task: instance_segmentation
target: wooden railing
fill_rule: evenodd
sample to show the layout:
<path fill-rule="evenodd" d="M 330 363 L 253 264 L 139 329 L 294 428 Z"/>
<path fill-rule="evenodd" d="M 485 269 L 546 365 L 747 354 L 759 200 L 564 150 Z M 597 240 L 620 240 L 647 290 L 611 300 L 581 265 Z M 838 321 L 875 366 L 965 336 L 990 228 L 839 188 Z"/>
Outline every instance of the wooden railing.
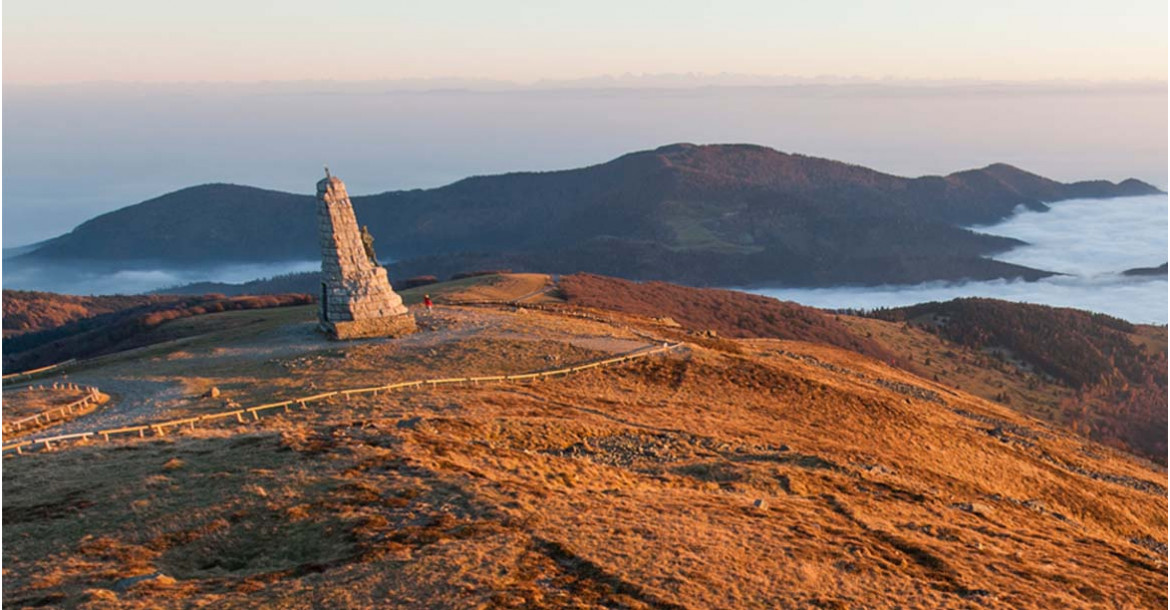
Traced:
<path fill-rule="evenodd" d="M 59 363 L 22 372 L 7 375 L 3 375 L 0 379 L 4 385 L 15 383 L 29 379 L 36 375 L 61 369 L 66 366 L 75 363 L 76 359 L 70 359 Z"/>
<path fill-rule="evenodd" d="M 351 396 L 414 388 L 435 388 L 441 385 L 467 384 L 476 385 L 484 383 L 534 380 L 566 375 L 667 352 L 680 347 L 682 343 L 665 343 L 659 347 L 642 348 L 617 356 L 568 367 L 520 374 L 472 377 L 457 377 L 408 381 L 376 386 L 333 391 L 250 407 L 191 417 L 117 428 L 97 430 L 21 441 L 3 445 L 3 452 L 14 451 L 20 455 L 25 448 L 34 448 L 38 445 L 46 449 L 52 449 L 55 444 L 96 439 L 108 441 L 114 436 L 129 435 L 144 438 L 148 436 L 164 436 L 170 431 L 193 430 L 198 425 L 233 420 L 243 423 L 260 419 L 260 413 L 279 409 L 283 412 L 290 412 L 293 408 L 308 409 L 308 404 L 339 397 L 348 401 Z"/>
<path fill-rule="evenodd" d="M 83 409 L 91 404 L 100 401 L 100 392 L 95 387 L 87 387 L 83 388 L 77 387 L 77 389 L 83 389 L 86 393 L 82 398 L 59 407 L 52 408 L 18 420 L 4 422 L 2 428 L 3 435 L 7 435 L 25 430 L 39 427 L 51 423 L 54 419 L 63 420 L 79 409 Z M 29 391 L 35 391 L 31 387 Z"/>

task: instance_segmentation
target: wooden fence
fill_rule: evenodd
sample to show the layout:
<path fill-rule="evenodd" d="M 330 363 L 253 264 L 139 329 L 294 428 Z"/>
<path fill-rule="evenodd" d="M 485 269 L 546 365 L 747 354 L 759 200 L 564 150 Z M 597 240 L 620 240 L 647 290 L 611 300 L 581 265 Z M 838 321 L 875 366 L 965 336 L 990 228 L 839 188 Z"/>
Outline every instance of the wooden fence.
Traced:
<path fill-rule="evenodd" d="M 4 422 L 2 429 L 4 436 L 27 429 L 32 429 L 50 423 L 56 419 L 64 420 L 78 409 L 83 409 L 93 403 L 99 402 L 100 394 L 95 387 L 85 387 L 86 394 L 81 398 L 68 404 L 43 411 L 34 415 L 10 422 Z"/>
<path fill-rule="evenodd" d="M 39 368 L 7 375 L 3 375 L 0 379 L 4 385 L 15 383 L 27 380 L 41 373 L 54 372 L 76 362 L 74 358 L 59 363 Z"/>
<path fill-rule="evenodd" d="M 259 420 L 261 413 L 276 410 L 289 413 L 293 408 L 308 409 L 308 404 L 338 397 L 348 401 L 351 396 L 414 388 L 432 389 L 442 385 L 476 385 L 483 383 L 536 380 L 568 375 L 604 366 L 623 363 L 632 360 L 670 351 L 680 347 L 682 343 L 665 343 L 659 347 L 642 348 L 617 356 L 568 367 L 521 374 L 473 377 L 460 377 L 407 381 L 378 386 L 333 391 L 250 407 L 185 418 L 124 427 L 91 431 L 22 441 L 3 445 L 3 452 L 15 451 L 19 455 L 27 448 L 34 448 L 38 445 L 45 449 L 52 449 L 55 444 L 96 439 L 108 441 L 115 436 L 126 435 L 144 438 L 148 436 L 164 436 L 170 431 L 194 430 L 197 425 L 234 420 L 240 423 Z"/>

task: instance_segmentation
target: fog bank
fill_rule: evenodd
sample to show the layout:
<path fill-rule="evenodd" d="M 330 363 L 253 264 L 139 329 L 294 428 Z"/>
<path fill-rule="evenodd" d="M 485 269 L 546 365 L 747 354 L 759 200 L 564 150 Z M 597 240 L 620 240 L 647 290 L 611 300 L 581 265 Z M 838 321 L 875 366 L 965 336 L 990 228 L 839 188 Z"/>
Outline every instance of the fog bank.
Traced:
<path fill-rule="evenodd" d="M 285 274 L 320 270 L 320 261 L 295 261 L 272 263 L 231 264 L 186 268 L 163 268 L 146 264 L 115 266 L 95 264 L 90 266 L 72 260 L 66 264 L 38 261 L 20 261 L 9 259 L 4 262 L 3 288 L 8 289 L 33 290 L 82 295 L 111 294 L 134 294 L 198 282 L 244 283 L 251 280 Z"/>
<path fill-rule="evenodd" d="M 1022 239 L 1030 243 L 994 258 L 1063 274 L 1035 282 L 995 281 L 957 283 L 934 282 L 912 286 L 851 287 L 806 289 L 754 289 L 748 291 L 817 307 L 868 309 L 899 306 L 964 297 L 985 297 L 1082 309 L 1110 314 L 1137 323 L 1167 324 L 1168 319 L 1167 278 L 1121 276 L 1125 269 L 1157 266 L 1167 260 L 1167 199 L 1165 195 L 1104 200 L 1073 200 L 1051 204 L 1049 212 L 1020 211 L 1011 218 L 994 226 L 976 227 L 979 231 Z"/>

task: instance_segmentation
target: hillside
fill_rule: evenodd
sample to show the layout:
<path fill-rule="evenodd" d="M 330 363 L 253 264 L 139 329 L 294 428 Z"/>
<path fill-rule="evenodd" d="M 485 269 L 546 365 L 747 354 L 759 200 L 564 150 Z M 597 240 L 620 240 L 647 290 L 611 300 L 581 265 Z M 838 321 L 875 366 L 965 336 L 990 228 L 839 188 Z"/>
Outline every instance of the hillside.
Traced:
<path fill-rule="evenodd" d="M 473 177 L 436 189 L 393 192 L 352 198 L 359 220 L 376 235 L 378 251 L 408 275 L 445 275 L 477 267 L 565 273 L 585 271 L 635 279 L 658 279 L 694 284 L 739 285 L 770 282 L 796 285 L 911 283 L 934 279 L 1041 278 L 1047 273 L 982 258 L 1019 244 L 1015 240 L 978 234 L 959 227 L 1003 219 L 1020 205 L 1044 210 L 1044 202 L 1079 197 L 1112 197 L 1158 192 L 1140 181 L 1059 183 L 1003 164 L 941 176 L 903 178 L 835 161 L 785 153 L 759 146 L 678 144 L 623 156 L 603 164 L 572 170 Z M 317 254 L 313 197 L 233 185 L 215 184 L 188 188 L 94 218 L 26 255 L 34 259 L 150 260 L 172 264 L 313 259 Z"/>
<path fill-rule="evenodd" d="M 233 297 L 218 295 L 175 297 L 145 297 L 78 297 L 48 293 L 4 290 L 4 324 L 6 334 L 10 324 L 29 329 L 4 337 L 3 369 L 7 374 L 41 367 L 72 359 L 89 358 L 139 347 L 158 340 L 157 336 L 147 341 L 144 337 L 167 321 L 217 312 L 301 305 L 312 302 L 311 296 L 300 294 Z"/>
<path fill-rule="evenodd" d="M 152 307 L 177 302 L 177 298 L 168 296 L 134 295 L 79 296 L 42 292 L 11 290 L 3 290 L 3 335 L 5 339 L 21 334 L 54 328 L 73 321 L 136 307 Z"/>
<path fill-rule="evenodd" d="M 758 295 L 726 290 L 697 289 L 660 282 L 639 283 L 589 274 L 577 274 L 561 278 L 559 288 L 566 301 L 573 305 L 610 311 L 618 311 L 653 318 L 669 318 L 688 330 L 712 333 L 717 337 L 789 339 L 836 346 L 890 363 L 897 361 L 895 356 L 875 342 L 859 335 L 830 315 L 817 309 Z"/>
<path fill-rule="evenodd" d="M 400 291 L 405 303 L 417 306 L 425 292 L 442 304 L 522 301 L 526 304 L 614 312 L 667 321 L 674 326 L 660 330 L 665 336 L 727 348 L 726 338 L 761 338 L 795 340 L 832 346 L 859 353 L 955 389 L 959 389 L 1159 463 L 1165 463 L 1165 391 L 1167 339 L 1165 327 L 1138 325 L 1081 311 L 983 299 L 970 299 L 873 312 L 869 318 L 838 314 L 738 291 L 694 288 L 659 282 L 640 283 L 589 274 L 564 275 L 555 283 L 546 275 L 492 273 Z M 255 298 L 183 297 L 166 307 L 134 308 L 65 325 L 6 342 L 5 370 L 25 369 L 74 357 L 86 357 L 188 336 L 190 332 L 168 331 L 158 312 L 185 316 L 265 302 Z M 73 302 L 77 297 L 39 293 L 10 293 L 36 296 L 34 303 Z M 296 276 L 278 279 L 285 286 L 297 287 Z M 6 295 L 6 301 L 16 306 L 23 300 Z"/>
<path fill-rule="evenodd" d="M 954 366 L 955 371 L 974 366 L 984 374 L 1003 372 L 1025 384 L 1030 392 L 1047 393 L 1046 399 L 1009 392 L 1002 380 L 989 396 L 1032 415 L 1053 421 L 1096 440 L 1165 463 L 1167 447 L 1167 328 L 1133 324 L 1108 316 L 1071 309 L 972 298 L 873 312 L 874 318 L 907 324 L 914 329 L 930 333 L 953 345 L 968 348 L 976 355 L 975 361 L 960 365 L 936 356 L 937 364 Z M 929 356 L 918 348 L 916 362 L 930 364 Z M 893 346 L 900 341 L 880 342 L 896 353 L 906 351 Z"/>
<path fill-rule="evenodd" d="M 1166 473 L 1007 409 L 838 347 L 801 341 L 723 338 L 543 381 L 458 384 L 355 395 L 224 424 L 120 436 L 11 457 L 4 467 L 4 606 L 35 605 L 152 608 L 204 605 L 284 608 L 361 607 L 706 608 L 710 607 L 1043 608 L 1106 605 L 1165 606 Z M 225 399 L 247 406 L 331 390 L 429 378 L 519 373 L 572 365 L 662 344 L 678 327 L 636 314 L 560 305 L 554 310 L 442 306 L 425 319 L 424 332 L 403 339 L 336 343 L 315 338 L 312 306 L 209 314 L 164 323 L 182 326 L 193 339 L 102 359 L 70 372 L 71 380 L 117 390 L 110 404 L 64 425 L 59 431 L 91 430 L 219 412 Z M 471 291 L 529 290 L 539 281 L 465 281 Z M 213 385 L 224 393 L 220 399 L 200 398 Z"/>

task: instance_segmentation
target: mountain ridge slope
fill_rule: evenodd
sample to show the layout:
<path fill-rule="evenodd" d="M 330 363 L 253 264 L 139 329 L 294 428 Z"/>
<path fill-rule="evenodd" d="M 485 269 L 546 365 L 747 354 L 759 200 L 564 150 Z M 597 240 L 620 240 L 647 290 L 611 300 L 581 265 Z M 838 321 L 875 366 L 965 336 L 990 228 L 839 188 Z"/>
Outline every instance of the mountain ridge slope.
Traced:
<path fill-rule="evenodd" d="M 800 285 L 843 283 L 911 283 L 933 279 L 1040 278 L 1048 273 L 982 258 L 1021 244 L 1018 240 L 976 233 L 963 226 L 1000 221 L 1020 206 L 1043 210 L 1047 201 L 1080 197 L 1108 197 L 1155 193 L 1158 189 L 1137 181 L 1060 183 L 1002 164 L 940 176 L 905 178 L 837 161 L 777 151 L 763 146 L 674 144 L 575 169 L 469 177 L 442 187 L 352 197 L 360 223 L 369 225 L 382 254 L 418 272 L 440 274 L 468 269 L 475 262 L 498 261 L 519 270 L 550 272 L 588 271 L 637 279 L 658 279 L 703 285 L 727 285 L 772 282 Z M 186 264 L 239 261 L 302 260 L 316 258 L 315 210 L 312 197 L 237 185 L 215 184 L 190 187 L 97 217 L 23 256 L 30 259 L 147 260 Z"/>

